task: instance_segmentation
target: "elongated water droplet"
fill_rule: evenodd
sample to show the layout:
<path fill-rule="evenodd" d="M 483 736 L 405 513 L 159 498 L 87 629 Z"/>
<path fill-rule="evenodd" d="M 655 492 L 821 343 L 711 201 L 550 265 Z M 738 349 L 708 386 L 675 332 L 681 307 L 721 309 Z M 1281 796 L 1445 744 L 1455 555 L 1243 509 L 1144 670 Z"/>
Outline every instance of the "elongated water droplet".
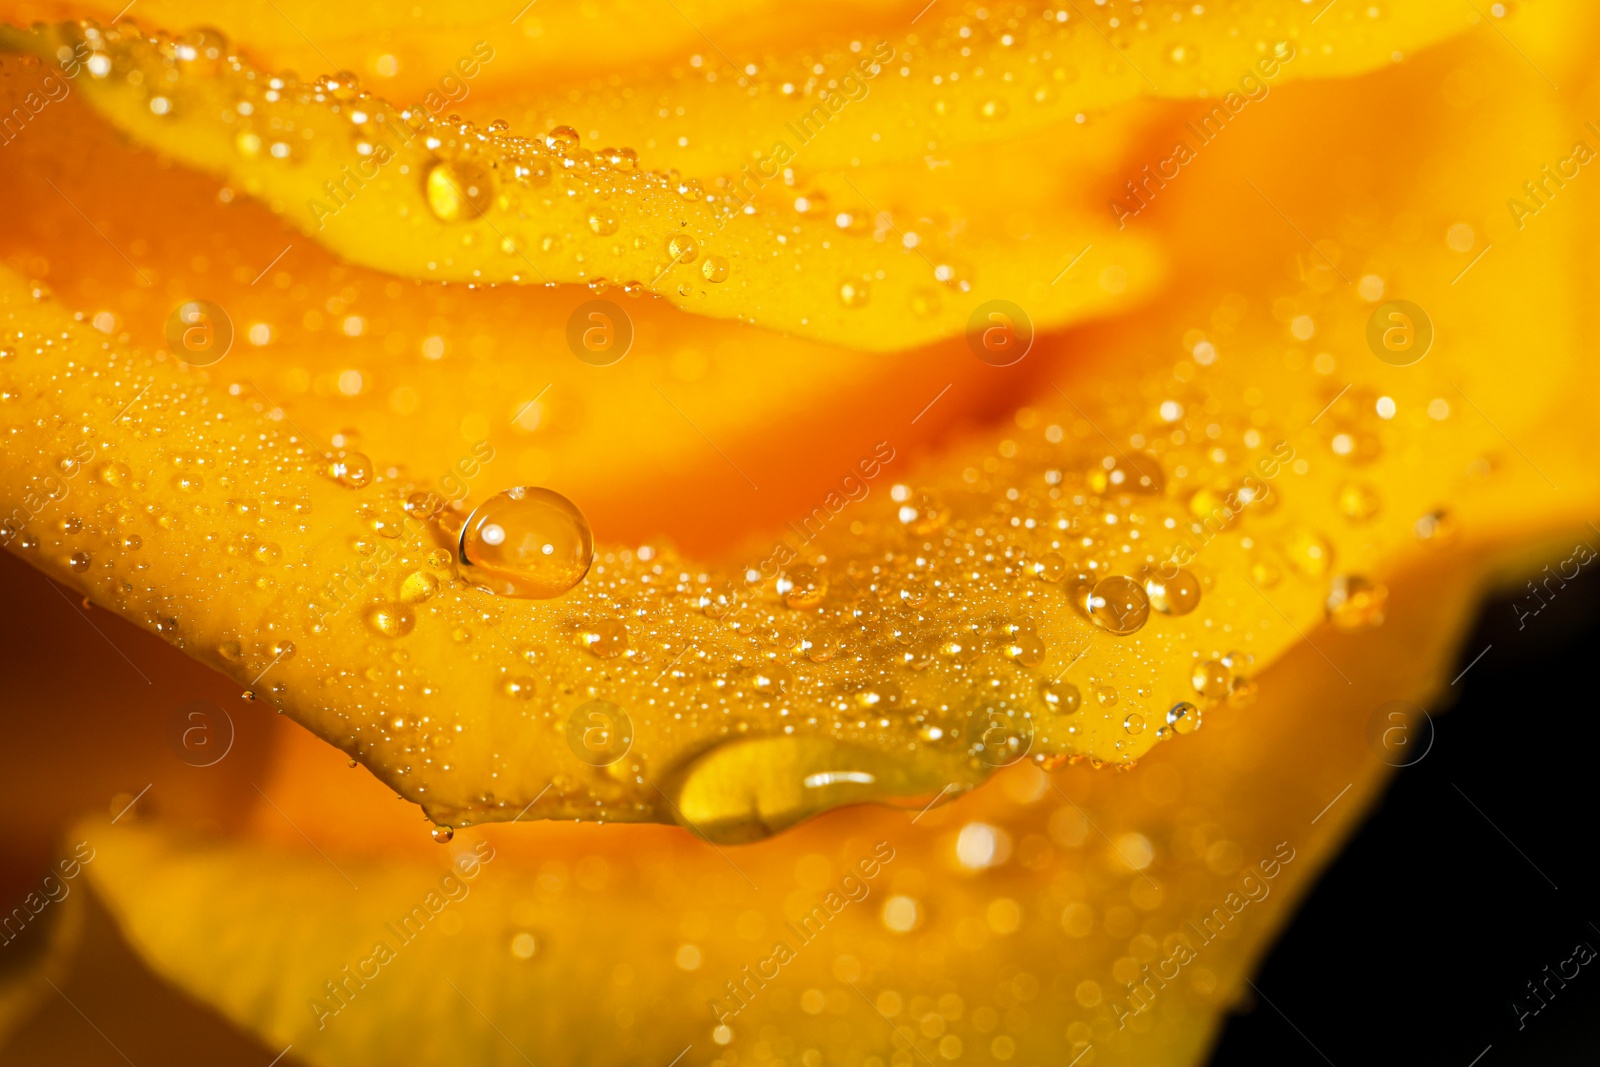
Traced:
<path fill-rule="evenodd" d="M 463 578 L 498 595 L 527 599 L 545 599 L 559 596 L 576 586 L 588 572 L 594 554 L 590 526 L 580 510 L 565 497 L 548 489 L 533 487 L 513 487 L 485 501 L 467 519 L 460 534 L 459 549 Z"/>
<path fill-rule="evenodd" d="M 847 804 L 894 798 L 932 797 L 950 783 L 932 772 L 923 780 L 902 760 L 826 737 L 761 737 L 729 741 L 696 758 L 673 777 L 674 813 L 680 823 L 705 839 L 721 844 L 743 843 L 765 838 L 816 814 Z"/>

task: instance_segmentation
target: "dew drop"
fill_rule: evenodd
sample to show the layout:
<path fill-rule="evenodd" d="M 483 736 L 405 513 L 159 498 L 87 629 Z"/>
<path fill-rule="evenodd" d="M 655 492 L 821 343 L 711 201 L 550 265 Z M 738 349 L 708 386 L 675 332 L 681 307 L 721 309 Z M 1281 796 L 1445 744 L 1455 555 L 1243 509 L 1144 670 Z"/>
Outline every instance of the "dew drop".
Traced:
<path fill-rule="evenodd" d="M 1065 715 L 1073 714 L 1079 710 L 1082 700 L 1080 692 L 1073 683 L 1065 681 L 1045 681 L 1040 688 L 1041 695 L 1048 708 L 1056 714 Z"/>
<path fill-rule="evenodd" d="M 115 487 L 121 487 L 128 483 L 132 476 L 131 468 L 126 464 L 116 461 L 108 461 L 99 468 L 99 479 L 105 484 Z"/>
<path fill-rule="evenodd" d="M 1201 724 L 1201 714 L 1199 708 L 1188 701 L 1175 703 L 1166 714 L 1166 724 L 1179 735 L 1193 733 Z"/>
<path fill-rule="evenodd" d="M 81 573 L 89 569 L 92 562 L 89 553 L 80 550 L 72 553 L 68 559 L 69 568 L 74 572 Z"/>
<path fill-rule="evenodd" d="M 453 839 L 454 833 L 452 826 L 442 824 L 434 826 L 431 830 L 431 836 L 434 841 L 439 844 L 447 844 Z"/>
<path fill-rule="evenodd" d="M 691 263 L 698 257 L 699 251 L 698 245 L 693 238 L 685 234 L 678 234 L 670 238 L 667 243 L 667 251 L 672 260 L 679 263 Z"/>
<path fill-rule="evenodd" d="M 1142 734 L 1146 727 L 1145 721 L 1142 715 L 1135 713 L 1130 713 L 1125 718 L 1123 724 L 1124 729 L 1128 734 L 1136 736 Z"/>
<path fill-rule="evenodd" d="M 1147 575 L 1144 586 L 1150 605 L 1164 614 L 1180 616 L 1190 613 L 1198 606 L 1201 598 L 1201 587 L 1199 581 L 1188 569 L 1176 568 L 1176 573 L 1169 577 L 1154 571 Z"/>
<path fill-rule="evenodd" d="M 438 592 L 440 585 L 438 578 L 426 571 L 418 570 L 411 573 L 402 581 L 399 592 L 399 598 L 403 603 L 416 604 L 426 602 Z"/>
<path fill-rule="evenodd" d="M 401 603 L 375 604 L 367 610 L 365 618 L 367 626 L 374 632 L 385 637 L 395 638 L 402 637 L 412 632 L 415 625 L 415 616 L 410 607 Z"/>
<path fill-rule="evenodd" d="M 1339 488 L 1337 500 L 1340 512 L 1353 523 L 1362 523 L 1376 515 L 1381 506 L 1381 500 L 1376 490 L 1364 483 L 1349 483 Z"/>
<path fill-rule="evenodd" d="M 842 647 L 842 637 L 836 629 L 828 626 L 817 626 L 802 638 L 801 649 L 809 660 L 818 663 L 828 662 L 836 656 Z"/>
<path fill-rule="evenodd" d="M 1452 513 L 1444 510 L 1439 510 L 1425 514 L 1414 523 L 1414 532 L 1418 539 L 1437 546 L 1452 543 L 1459 531 L 1459 524 Z"/>
<path fill-rule="evenodd" d="M 671 777 L 673 801 L 670 811 L 685 828 L 717 844 L 737 844 L 763 839 L 807 818 L 842 805 L 895 798 L 932 797 L 949 786 L 948 778 L 926 771 L 920 777 L 915 769 L 882 753 L 823 736 L 736 738 L 699 755 Z"/>
<path fill-rule="evenodd" d="M 1115 687 L 1108 685 L 1099 688 L 1096 692 L 1096 698 L 1099 704 L 1104 707 L 1112 707 L 1118 702 L 1119 696 L 1118 692 Z"/>
<path fill-rule="evenodd" d="M 706 281 L 713 283 L 721 283 L 729 277 L 730 267 L 728 260 L 724 257 L 716 255 L 708 255 L 701 264 L 701 272 Z"/>
<path fill-rule="evenodd" d="M 517 676 L 506 679 L 502 685 L 502 690 L 506 695 L 515 699 L 530 700 L 535 697 L 537 689 L 536 679 L 528 676 Z"/>
<path fill-rule="evenodd" d="M 805 609 L 815 607 L 823 601 L 829 588 L 829 580 L 814 567 L 808 564 L 795 564 L 780 574 L 776 581 L 777 592 L 782 595 L 787 606 L 793 609 Z"/>
<path fill-rule="evenodd" d="M 576 586 L 588 572 L 593 556 L 592 536 L 587 520 L 573 502 L 551 490 L 534 487 L 514 487 L 495 495 L 472 512 L 462 528 L 459 543 L 462 576 L 474 584 L 499 595 L 524 599 L 546 599 L 559 596 Z"/>
<path fill-rule="evenodd" d="M 909 526 L 914 533 L 921 535 L 933 533 L 945 525 L 949 518 L 949 512 L 940 497 L 931 490 L 921 490 L 894 497 L 901 502 L 896 514 L 901 524 Z"/>
<path fill-rule="evenodd" d="M 1324 576 L 1331 566 L 1333 558 L 1333 548 L 1324 536 L 1305 528 L 1300 528 L 1290 533 L 1283 545 L 1283 552 L 1291 567 L 1304 577 L 1314 579 Z"/>
<path fill-rule="evenodd" d="M 626 627 L 622 622 L 612 619 L 602 619 L 580 627 L 576 637 L 577 644 L 601 659 L 614 658 L 622 654 L 628 647 L 628 635 Z"/>
<path fill-rule="evenodd" d="M 1028 567 L 1029 572 L 1042 581 L 1051 582 L 1058 582 L 1065 576 L 1067 568 L 1065 560 L 1058 552 L 1048 552 L 1030 563 Z"/>
<path fill-rule="evenodd" d="M 1196 665 L 1191 673 L 1191 683 L 1197 694 L 1208 700 L 1220 699 L 1228 694 L 1232 678 L 1231 670 L 1224 664 L 1216 660 L 1208 660 Z"/>
<path fill-rule="evenodd" d="M 328 469 L 330 476 L 343 485 L 354 488 L 361 488 L 369 483 L 373 475 L 373 466 L 371 460 L 363 453 L 351 451 L 344 453 L 330 462 Z"/>
<path fill-rule="evenodd" d="M 1109 632 L 1120 635 L 1128 635 L 1136 632 L 1144 626 L 1149 614 L 1150 603 L 1144 589 L 1134 580 L 1125 576 L 1113 575 L 1100 580 L 1086 597 L 1086 606 L 1090 618 Z"/>
<path fill-rule="evenodd" d="M 1086 483 L 1091 490 L 1100 495 L 1119 493 L 1150 495 L 1161 493 L 1165 486 L 1165 475 L 1160 461 L 1153 456 L 1144 453 L 1118 454 L 1108 457 L 1087 472 Z"/>
<path fill-rule="evenodd" d="M 580 137 L 577 131 L 571 126 L 562 125 L 552 129 L 546 139 L 547 146 L 561 153 L 579 147 Z"/>
<path fill-rule="evenodd" d="M 839 285 L 838 292 L 839 299 L 842 305 L 848 308 L 859 308 L 865 306 L 870 300 L 870 287 L 866 282 L 858 280 L 846 280 Z"/>
<path fill-rule="evenodd" d="M 1347 575 L 1334 578 L 1326 602 L 1330 619 L 1340 630 L 1355 631 L 1380 626 L 1384 620 L 1388 588 L 1357 575 Z"/>
<path fill-rule="evenodd" d="M 441 161 L 434 164 L 427 172 L 425 180 L 425 196 L 430 210 L 440 221 L 448 223 L 474 220 L 486 213 L 494 198 L 493 180 L 487 169 L 477 164 L 466 161 Z"/>

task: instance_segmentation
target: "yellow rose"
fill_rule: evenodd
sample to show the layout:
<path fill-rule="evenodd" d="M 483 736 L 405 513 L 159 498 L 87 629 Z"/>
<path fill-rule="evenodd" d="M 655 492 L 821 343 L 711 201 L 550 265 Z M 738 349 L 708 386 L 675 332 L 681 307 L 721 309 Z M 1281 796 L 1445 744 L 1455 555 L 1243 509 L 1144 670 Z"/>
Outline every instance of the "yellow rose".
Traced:
<path fill-rule="evenodd" d="M 5 4 L 1 57 L 0 538 L 39 575 L 7 560 L 20 743 L 7 754 L 12 810 L 26 812 L 0 1033 L 24 1019 L 59 988 L 70 962 L 116 958 L 94 895 L 142 964 L 225 1018 L 208 1040 L 313 1064 L 404 1062 L 1198 1063 L 1273 932 L 1385 779 L 1374 709 L 1432 695 L 1483 587 L 1592 514 L 1600 477 L 1571 438 L 1595 407 L 1581 256 L 1594 234 L 1591 16 L 1545 4 L 1482 17 L 1471 4 L 955 5 L 569 4 L 469 13 L 381 2 L 345 12 L 288 0 L 195 9 L 151 1 Z M 171 1021 L 193 1013 L 146 979 L 123 1039 L 172 1060 Z"/>

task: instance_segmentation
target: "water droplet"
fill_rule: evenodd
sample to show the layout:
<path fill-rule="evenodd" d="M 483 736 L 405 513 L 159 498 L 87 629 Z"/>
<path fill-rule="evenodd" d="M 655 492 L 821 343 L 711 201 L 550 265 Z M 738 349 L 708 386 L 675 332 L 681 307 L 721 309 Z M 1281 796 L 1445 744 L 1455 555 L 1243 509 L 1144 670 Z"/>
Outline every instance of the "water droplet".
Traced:
<path fill-rule="evenodd" d="M 440 824 L 431 828 L 431 836 L 434 841 L 440 844 L 447 844 L 453 839 L 454 833 L 452 826 Z"/>
<path fill-rule="evenodd" d="M 801 639 L 800 648 L 809 660 L 818 663 L 829 662 L 841 651 L 843 640 L 839 631 L 830 626 L 816 626 Z"/>
<path fill-rule="evenodd" d="M 778 664 L 769 664 L 756 669 L 752 676 L 754 687 L 764 692 L 786 691 L 793 680 L 793 673 L 789 668 Z"/>
<path fill-rule="evenodd" d="M 1100 580 L 1086 597 L 1086 606 L 1090 618 L 1109 632 L 1120 635 L 1130 635 L 1144 626 L 1149 614 L 1150 602 L 1144 590 L 1135 580 L 1125 576 L 1113 575 Z"/>
<path fill-rule="evenodd" d="M 440 221 L 448 223 L 474 220 L 486 213 L 494 198 L 493 180 L 488 170 L 478 164 L 463 160 L 437 162 L 428 170 L 425 180 L 425 195 L 430 210 Z"/>
<path fill-rule="evenodd" d="M 399 597 L 402 602 L 416 604 L 425 602 L 435 595 L 440 587 L 440 582 L 435 576 L 425 571 L 418 570 L 409 574 L 401 583 Z"/>
<path fill-rule="evenodd" d="M 1065 681 L 1045 681 L 1040 688 L 1041 695 L 1049 709 L 1057 714 L 1066 715 L 1075 713 L 1081 707 L 1081 693 L 1073 683 Z"/>
<path fill-rule="evenodd" d="M 576 643 L 601 659 L 610 659 L 622 654 L 628 648 L 628 635 L 626 627 L 622 622 L 612 619 L 602 619 L 581 627 L 576 636 Z"/>
<path fill-rule="evenodd" d="M 99 479 L 105 484 L 115 487 L 120 487 L 126 485 L 132 477 L 131 468 L 126 464 L 116 461 L 108 461 L 99 468 Z"/>
<path fill-rule="evenodd" d="M 949 518 L 949 512 L 938 495 L 933 490 L 917 490 L 894 498 L 901 501 L 896 515 L 901 523 L 910 527 L 912 531 L 920 535 L 930 534 L 943 527 Z"/>
<path fill-rule="evenodd" d="M 1096 699 L 1101 706 L 1108 707 L 1114 706 L 1118 702 L 1119 696 L 1118 692 L 1115 687 L 1108 685 L 1099 688 L 1096 692 Z"/>
<path fill-rule="evenodd" d="M 474 584 L 502 596 L 529 599 L 546 599 L 559 596 L 576 586 L 588 572 L 593 556 L 592 536 L 587 520 L 570 500 L 550 490 L 536 487 L 513 487 L 483 502 L 467 519 L 460 534 L 460 560 L 467 565 L 461 574 Z"/>
<path fill-rule="evenodd" d="M 683 826 L 702 837 L 719 844 L 743 843 L 763 839 L 803 820 L 841 805 L 894 798 L 932 797 L 948 786 L 949 780 L 929 771 L 920 776 L 903 760 L 831 738 L 790 736 L 735 739 L 714 747 L 671 775 L 672 812 Z"/>
<path fill-rule="evenodd" d="M 580 137 L 577 131 L 571 126 L 562 125 L 552 129 L 546 138 L 546 144 L 550 148 L 563 153 L 579 146 Z"/>
<path fill-rule="evenodd" d="M 1145 721 L 1142 715 L 1135 713 L 1130 713 L 1125 718 L 1123 722 L 1123 727 L 1128 734 L 1136 736 L 1142 734 L 1146 727 Z"/>
<path fill-rule="evenodd" d="M 1174 731 L 1179 734 L 1189 734 L 1198 729 L 1201 724 L 1201 714 L 1199 708 L 1188 702 L 1178 702 L 1169 709 L 1166 715 L 1166 723 Z"/>
<path fill-rule="evenodd" d="M 841 303 L 848 308 L 858 308 L 866 305 L 870 299 L 870 286 L 866 282 L 858 280 L 846 280 L 839 285 L 838 294 Z"/>
<path fill-rule="evenodd" d="M 80 550 L 74 552 L 69 556 L 68 561 L 69 568 L 74 572 L 81 573 L 87 570 L 91 565 L 92 561 L 89 553 Z"/>
<path fill-rule="evenodd" d="M 1149 495 L 1161 493 L 1166 485 L 1164 470 L 1158 459 L 1145 453 L 1124 454 L 1120 452 L 1106 458 L 1087 472 L 1086 483 L 1097 494 L 1123 493 Z"/>
<path fill-rule="evenodd" d="M 1311 579 L 1319 578 L 1326 574 L 1331 566 L 1333 558 L 1333 548 L 1324 536 L 1305 528 L 1300 528 L 1290 533 L 1283 545 L 1283 552 L 1291 567 L 1302 576 Z"/>
<path fill-rule="evenodd" d="M 296 649 L 294 642 L 285 640 L 276 643 L 272 648 L 275 661 L 287 661 L 294 657 Z"/>
<path fill-rule="evenodd" d="M 827 594 L 829 583 L 826 577 L 809 564 L 796 564 L 783 571 L 776 580 L 776 588 L 788 607 L 795 609 L 805 609 L 814 607 L 821 603 Z"/>
<path fill-rule="evenodd" d="M 1232 679 L 1232 674 L 1227 665 L 1215 660 L 1208 660 L 1196 665 L 1191 674 L 1191 682 L 1196 692 L 1202 697 L 1208 700 L 1217 700 L 1227 695 Z"/>
<path fill-rule="evenodd" d="M 1151 606 L 1165 614 L 1180 616 L 1190 613 L 1197 607 L 1201 597 L 1200 581 L 1187 569 L 1177 567 L 1170 577 L 1158 570 L 1150 572 L 1145 578 L 1145 589 Z"/>
<path fill-rule="evenodd" d="M 401 603 L 390 603 L 370 606 L 366 613 L 366 623 L 371 630 L 383 636 L 393 638 L 402 637 L 412 632 L 415 625 L 415 616 L 410 607 Z"/>
<path fill-rule="evenodd" d="M 691 263 L 698 257 L 699 247 L 696 241 L 690 236 L 686 234 L 676 234 L 667 241 L 667 252 L 673 261 L 681 263 Z"/>
<path fill-rule="evenodd" d="M 730 273 L 730 266 L 728 260 L 724 257 L 716 255 L 708 255 L 701 264 L 701 272 L 706 281 L 713 283 L 720 283 L 726 280 Z"/>
<path fill-rule="evenodd" d="M 1414 531 L 1418 539 L 1439 546 L 1452 543 L 1459 531 L 1459 525 L 1453 514 L 1444 510 L 1438 510 L 1427 514 L 1418 519 L 1414 525 Z"/>
<path fill-rule="evenodd" d="M 517 676 L 506 679 L 502 685 L 502 690 L 506 695 L 516 699 L 525 700 L 530 700 L 535 697 L 537 689 L 536 679 L 528 676 Z"/>
<path fill-rule="evenodd" d="M 1329 617 L 1340 630 L 1353 631 L 1379 626 L 1383 624 L 1388 588 L 1357 575 L 1338 576 L 1333 580 L 1326 603 Z"/>
<path fill-rule="evenodd" d="M 330 462 L 328 469 L 330 476 L 343 485 L 354 488 L 361 488 L 369 483 L 373 475 L 373 466 L 371 460 L 363 453 L 350 451 L 342 454 Z"/>
<path fill-rule="evenodd" d="M 1359 523 L 1369 520 L 1380 510 L 1381 500 L 1375 489 L 1365 483 L 1347 483 L 1339 489 L 1337 498 L 1340 511 L 1350 522 Z"/>
<path fill-rule="evenodd" d="M 1006 639 L 1002 641 L 1001 650 L 1009 658 L 1025 667 L 1034 667 L 1044 662 L 1048 651 L 1046 645 L 1030 626 L 1020 628 Z"/>
<path fill-rule="evenodd" d="M 1065 576 L 1067 568 L 1065 560 L 1058 552 L 1048 552 L 1029 564 L 1028 569 L 1035 577 L 1047 582 L 1058 582 Z"/>
<path fill-rule="evenodd" d="M 977 108 L 977 112 L 980 119 L 987 122 L 996 121 L 1004 118 L 1009 112 L 1009 106 L 1005 101 L 997 99 L 990 99 L 980 103 Z"/>
<path fill-rule="evenodd" d="M 601 236 L 606 236 L 616 233 L 620 226 L 620 222 L 614 212 L 606 209 L 594 209 L 588 216 L 587 223 L 592 232 Z"/>

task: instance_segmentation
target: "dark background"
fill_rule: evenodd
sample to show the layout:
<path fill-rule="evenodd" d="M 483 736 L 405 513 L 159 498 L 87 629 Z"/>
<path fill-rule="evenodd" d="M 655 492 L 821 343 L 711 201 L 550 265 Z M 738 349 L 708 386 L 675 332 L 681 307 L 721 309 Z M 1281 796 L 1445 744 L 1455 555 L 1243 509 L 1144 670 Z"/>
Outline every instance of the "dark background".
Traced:
<path fill-rule="evenodd" d="M 1589 963 L 1519 1029 L 1511 1001 L 1534 1007 L 1525 985 L 1569 957 L 1580 940 L 1600 953 L 1600 865 L 1595 861 L 1596 713 L 1600 674 L 1600 578 L 1585 574 L 1572 581 L 1519 631 L 1510 598 L 1488 605 L 1463 649 L 1457 672 L 1492 645 L 1455 685 L 1455 704 L 1433 714 L 1434 745 L 1424 758 L 1398 772 L 1381 804 L 1320 881 L 1255 978 L 1262 995 L 1229 1020 L 1212 1060 L 1214 1067 L 1261 1063 L 1358 1065 L 1374 1063 L 1435 1064 L 1486 1067 L 1556 1067 L 1600 1063 L 1600 956 Z"/>

